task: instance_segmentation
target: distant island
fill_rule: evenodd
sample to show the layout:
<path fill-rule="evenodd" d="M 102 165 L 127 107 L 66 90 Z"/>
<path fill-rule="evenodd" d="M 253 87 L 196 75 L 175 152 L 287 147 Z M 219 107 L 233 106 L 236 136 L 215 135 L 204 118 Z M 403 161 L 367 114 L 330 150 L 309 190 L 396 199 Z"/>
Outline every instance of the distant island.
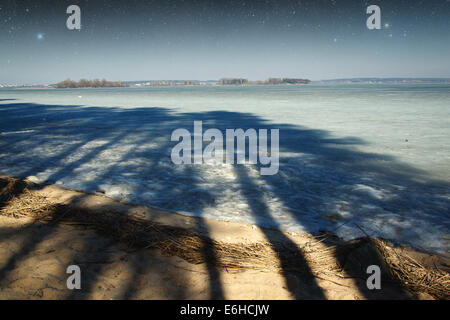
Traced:
<path fill-rule="evenodd" d="M 220 79 L 218 84 L 221 85 L 239 84 L 244 85 L 300 85 L 307 84 L 311 83 L 311 81 L 307 79 L 295 78 L 268 78 L 267 80 L 259 81 L 261 80 L 253 81 L 249 81 L 245 79 L 225 78 L 221 78 L 223 79 Z"/>
<path fill-rule="evenodd" d="M 104 80 L 106 79 L 101 80 L 97 79 L 91 80 L 82 79 L 77 82 L 69 79 L 67 79 L 56 84 L 52 87 L 59 88 L 100 88 L 123 87 L 128 87 L 129 85 L 120 81 L 112 82 Z"/>
<path fill-rule="evenodd" d="M 307 79 L 295 78 L 269 78 L 266 80 L 259 80 L 251 81 L 247 79 L 243 78 L 222 78 L 218 80 L 208 80 L 204 81 L 192 80 L 157 80 L 135 81 L 131 81 L 125 82 L 131 86 L 136 86 L 140 87 L 145 86 L 187 86 L 210 85 L 224 86 L 227 85 L 299 85 L 308 84 L 312 82 Z"/>
<path fill-rule="evenodd" d="M 246 79 L 240 78 L 221 78 L 217 84 L 220 85 L 287 85 L 299 85 L 308 84 L 312 82 L 308 79 L 294 78 L 270 78 L 266 80 L 260 81 L 261 80 L 254 81 L 250 81 Z"/>

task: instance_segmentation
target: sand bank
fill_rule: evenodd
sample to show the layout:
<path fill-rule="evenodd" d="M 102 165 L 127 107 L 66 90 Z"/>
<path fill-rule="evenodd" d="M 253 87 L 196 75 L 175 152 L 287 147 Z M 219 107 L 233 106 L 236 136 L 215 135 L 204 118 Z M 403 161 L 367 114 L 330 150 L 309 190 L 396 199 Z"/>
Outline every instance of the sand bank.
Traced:
<path fill-rule="evenodd" d="M 345 242 L 330 234 L 317 235 L 285 233 L 275 230 L 260 228 L 251 225 L 190 217 L 142 206 L 132 206 L 98 195 L 91 195 L 54 186 L 46 186 L 2 176 L 0 180 L 0 299 L 207 299 L 211 298 L 240 299 L 419 299 L 448 298 L 449 260 L 445 257 L 420 252 L 407 248 L 395 248 L 390 244 L 378 239 L 361 239 Z M 380 265 L 382 272 L 382 290 L 368 290 L 366 284 L 366 267 L 372 264 Z M 82 269 L 82 289 L 68 290 L 66 284 L 66 268 L 74 263 Z"/>

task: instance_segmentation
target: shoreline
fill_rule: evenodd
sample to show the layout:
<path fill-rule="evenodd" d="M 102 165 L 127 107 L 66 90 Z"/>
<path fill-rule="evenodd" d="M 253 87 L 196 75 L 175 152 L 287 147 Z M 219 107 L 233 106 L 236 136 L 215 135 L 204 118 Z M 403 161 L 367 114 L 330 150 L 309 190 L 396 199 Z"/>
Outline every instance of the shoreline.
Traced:
<path fill-rule="evenodd" d="M 183 288 L 184 291 L 195 282 L 199 287 L 186 294 L 186 298 L 263 299 L 325 299 L 425 299 L 442 298 L 438 293 L 431 294 L 423 288 L 402 284 L 399 277 L 391 284 L 393 274 L 390 252 L 419 261 L 419 265 L 430 268 L 434 265 L 447 265 L 450 259 L 408 248 L 395 248 L 389 243 L 379 239 L 358 239 L 351 241 L 344 241 L 330 234 L 317 235 L 286 233 L 276 230 L 260 228 L 242 223 L 228 222 L 188 216 L 143 206 L 128 205 L 100 195 L 93 195 L 65 189 L 54 185 L 43 186 L 27 181 L 0 175 L 3 195 L 5 190 L 5 180 L 22 190 L 1 207 L 0 230 L 23 230 L 14 234 L 19 238 L 34 228 L 61 228 L 65 231 L 53 231 L 54 236 L 66 237 L 67 232 L 80 234 L 79 239 L 72 236 L 64 241 L 86 242 L 75 250 L 75 255 L 101 256 L 104 249 L 94 249 L 99 243 L 112 242 L 114 255 L 122 255 L 129 259 L 136 259 L 136 254 L 145 256 L 140 263 L 148 267 L 158 261 L 164 265 L 157 273 L 169 270 L 175 274 L 182 268 L 184 276 L 190 279 Z M 360 261 L 382 265 L 383 277 L 389 278 L 388 285 L 379 292 L 365 290 L 365 268 Z M 65 299 L 67 292 L 63 290 L 61 278 L 64 271 L 61 265 L 50 267 L 55 269 L 53 277 L 43 277 L 48 285 L 59 286 L 58 290 L 43 294 L 42 298 Z M 100 269 L 119 273 L 122 279 L 128 273 L 125 261 L 107 258 Z M 104 288 L 78 294 L 71 298 L 113 298 L 113 294 Z M 0 278 L 0 297 L 7 298 L 17 293 L 18 287 L 10 284 L 5 286 Z M 181 288 L 156 297 L 146 293 L 136 293 L 136 297 L 146 299 L 160 298 L 172 299 Z M 27 278 L 27 285 L 20 287 L 26 298 L 37 298 L 29 295 L 29 288 L 36 286 L 34 280 Z M 44 254 L 46 261 L 55 259 L 63 249 L 53 248 L 51 252 Z M 0 231 L 0 250 L 5 251 L 4 231 Z M 59 242 L 46 235 L 49 246 L 58 246 Z M 166 291 L 173 279 L 168 279 L 159 284 Z M 197 279 L 203 279 L 210 284 L 210 290 L 199 284 Z M 21 272 L 21 263 L 17 263 L 9 273 Z M 10 252 L 4 254 L 0 266 L 7 262 Z M 21 241 L 12 241 L 6 247 L 19 246 Z M 89 232 L 88 240 L 81 241 L 83 232 Z M 42 251 L 38 251 L 32 258 L 42 259 Z M 37 264 L 37 269 L 44 273 L 49 270 Z M 211 268 L 215 270 L 217 279 L 212 279 Z M 82 247 L 87 245 L 91 250 L 84 252 Z M 74 259 L 69 253 L 67 263 Z M 277 283 L 277 289 L 271 288 Z M 251 291 L 251 287 L 260 288 Z M 143 280 L 136 280 L 139 285 Z M 39 247 L 39 241 L 34 246 Z"/>

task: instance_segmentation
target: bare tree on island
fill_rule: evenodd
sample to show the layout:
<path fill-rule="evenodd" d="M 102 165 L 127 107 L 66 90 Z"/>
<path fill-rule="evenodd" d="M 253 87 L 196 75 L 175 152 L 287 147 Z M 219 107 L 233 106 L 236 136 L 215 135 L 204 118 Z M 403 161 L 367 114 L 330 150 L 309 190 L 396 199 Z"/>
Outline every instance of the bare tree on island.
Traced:
<path fill-rule="evenodd" d="M 56 88 L 96 88 L 119 87 L 128 87 L 129 85 L 120 81 L 112 82 L 108 81 L 104 79 L 100 80 L 99 79 L 89 80 L 85 79 L 81 79 L 77 82 L 70 79 L 66 79 L 66 80 L 60 82 L 55 85 Z"/>

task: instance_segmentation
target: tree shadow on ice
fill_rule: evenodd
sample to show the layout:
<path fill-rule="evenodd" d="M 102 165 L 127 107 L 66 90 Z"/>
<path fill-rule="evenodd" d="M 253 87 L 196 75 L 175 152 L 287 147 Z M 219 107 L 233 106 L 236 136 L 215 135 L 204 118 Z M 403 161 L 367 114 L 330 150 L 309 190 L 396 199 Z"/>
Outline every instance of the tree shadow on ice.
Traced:
<path fill-rule="evenodd" d="M 131 173 L 137 169 L 142 169 L 142 163 L 133 162 L 137 157 L 145 162 L 145 169 L 138 174 L 152 174 L 152 170 L 160 170 L 157 166 L 160 157 L 166 157 L 168 150 L 170 155 L 170 147 L 165 143 L 158 145 L 149 152 L 139 150 L 140 146 L 147 144 L 155 144 L 154 140 L 163 137 L 158 131 L 167 119 L 172 121 L 168 113 L 159 108 L 130 110 L 126 114 L 116 113 L 111 109 L 91 108 L 87 111 L 73 106 L 67 106 L 63 109 L 59 106 L 45 106 L 26 104 L 18 104 L 1 108 L 6 118 L 18 120 L 22 123 L 4 128 L 14 135 L 17 128 L 21 128 L 20 132 L 26 132 L 33 133 L 34 142 L 27 141 L 25 136 L 11 136 L 8 143 L 23 144 L 18 148 L 26 148 L 25 159 L 21 159 L 20 164 L 38 163 L 15 175 L 26 177 L 51 170 L 44 182 L 49 183 L 59 182 L 74 175 L 81 175 L 77 171 L 87 163 L 95 161 L 102 161 L 102 153 L 115 148 L 120 145 L 113 161 L 109 163 L 104 162 L 99 170 L 94 172 L 89 168 L 81 174 L 95 174 L 95 182 L 90 179 L 86 179 L 81 187 L 74 188 L 92 192 L 104 192 L 99 186 L 99 182 L 104 182 L 120 173 Z M 223 298 L 220 280 L 214 264 L 214 254 L 209 246 L 205 246 L 204 254 L 208 256 L 208 271 L 210 275 L 211 287 L 210 285 L 211 298 Z M 80 299 L 88 297 L 99 280 L 91 273 L 90 277 L 82 291 L 74 291 L 68 298 Z M 137 279 L 133 279 L 127 284 L 128 288 L 123 291 L 123 297 L 132 299 L 136 292 L 135 284 Z M 31 155 L 32 151 L 37 149 L 46 144 L 56 145 L 56 152 Z M 131 263 L 130 268 L 136 276 L 142 272 L 139 265 Z M 24 252 L 30 252 L 39 242 L 39 238 L 37 243 L 33 240 L 29 247 L 23 247 Z M 110 257 L 107 250 L 100 254 L 98 259 L 107 261 Z M 82 261 L 86 252 L 80 252 L 73 260 Z M 14 150 L 8 149 L 9 155 L 20 155 L 16 147 Z M 179 288 L 173 297 L 184 298 L 182 292 Z M 207 226 L 199 220 L 199 227 L 207 231 Z M 13 257 L 10 261 L 15 261 L 19 257 Z M 173 278 L 180 278 L 180 275 L 174 275 Z M 194 179 L 188 182 L 194 184 Z M 187 179 L 196 178 L 187 176 Z M 125 183 L 129 178 L 124 178 Z M 90 147 L 85 147 L 94 144 Z"/>
<path fill-rule="evenodd" d="M 234 220 L 255 223 L 260 226 L 291 231 L 301 231 L 313 234 L 332 230 L 344 238 L 373 235 L 393 240 L 400 236 L 403 240 L 417 245 L 417 238 L 430 244 L 432 250 L 439 245 L 432 242 L 435 229 L 448 234 L 448 196 L 450 188 L 447 182 L 430 179 L 425 172 L 399 162 L 391 156 L 361 152 L 356 148 L 366 142 L 354 137 L 334 137 L 329 132 L 291 125 L 271 123 L 253 114 L 224 111 L 213 111 L 201 113 L 175 113 L 165 108 L 137 108 L 127 109 L 108 107 L 55 106 L 33 104 L 11 103 L 0 105 L 1 124 L 3 133 L 0 137 L 1 158 L 0 167 L 6 173 L 18 176 L 35 176 L 47 183 L 60 183 L 66 187 L 91 192 L 98 192 L 120 200 L 178 211 L 194 213 L 200 217 L 224 218 L 217 214 L 226 209 L 240 213 Z M 204 129 L 215 128 L 220 130 L 240 128 L 247 129 L 280 128 L 280 161 L 279 172 L 272 176 L 255 175 L 260 169 L 259 165 L 249 166 L 237 165 L 231 166 L 236 178 L 229 178 L 226 171 L 197 165 L 174 165 L 170 160 L 171 149 L 177 143 L 169 141 L 172 131 L 179 128 L 193 129 L 193 120 L 203 122 Z M 210 281 L 217 281 L 211 287 L 211 297 L 223 298 L 218 269 L 214 265 L 214 254 L 206 245 L 204 255 L 210 256 L 208 268 Z M 234 206 L 228 208 L 222 199 L 247 205 L 247 210 Z M 133 279 L 123 297 L 133 297 Z M 278 252 L 277 243 L 267 234 L 268 240 Z M 295 289 L 286 282 L 294 297 L 299 297 Z M 324 298 L 318 286 L 316 297 Z M 306 263 L 299 251 L 299 262 Z M 200 220 L 201 227 L 207 231 L 206 225 Z M 351 276 L 358 276 L 351 270 L 347 270 Z M 368 289 L 361 285 L 360 290 L 364 292 Z"/>
<path fill-rule="evenodd" d="M 428 249 L 439 249 L 439 245 L 446 245 L 443 239 L 449 230 L 448 211 L 448 196 L 450 192 L 450 186 L 447 182 L 431 178 L 426 172 L 400 162 L 391 156 L 360 152 L 356 146 L 367 144 L 360 139 L 352 137 L 336 138 L 326 131 L 310 129 L 291 125 L 267 123 L 260 119 L 251 115 L 228 114 L 226 111 L 209 113 L 205 122 L 210 115 L 221 120 L 222 128 L 280 128 L 280 168 L 276 175 L 257 175 L 261 166 L 250 166 L 235 165 L 240 191 L 258 225 L 288 231 L 299 231 L 293 224 L 301 227 L 300 231 L 304 231 L 314 235 L 328 231 L 333 231 L 345 239 L 357 237 L 376 236 L 390 240 L 397 244 L 409 244 L 421 249 L 420 243 L 414 240 L 420 239 L 428 245 Z M 365 271 L 370 264 L 381 265 L 385 283 L 390 281 L 387 276 L 388 271 L 381 258 L 366 241 L 354 245 L 350 245 L 352 252 L 336 252 L 336 258 L 347 275 L 354 278 L 361 294 L 366 298 L 409 297 L 398 293 L 398 283 L 392 282 L 380 291 L 367 289 L 366 280 L 369 275 Z M 440 231 L 440 244 L 433 242 L 436 231 Z M 358 260 L 358 257 L 367 257 L 367 261 Z"/>

